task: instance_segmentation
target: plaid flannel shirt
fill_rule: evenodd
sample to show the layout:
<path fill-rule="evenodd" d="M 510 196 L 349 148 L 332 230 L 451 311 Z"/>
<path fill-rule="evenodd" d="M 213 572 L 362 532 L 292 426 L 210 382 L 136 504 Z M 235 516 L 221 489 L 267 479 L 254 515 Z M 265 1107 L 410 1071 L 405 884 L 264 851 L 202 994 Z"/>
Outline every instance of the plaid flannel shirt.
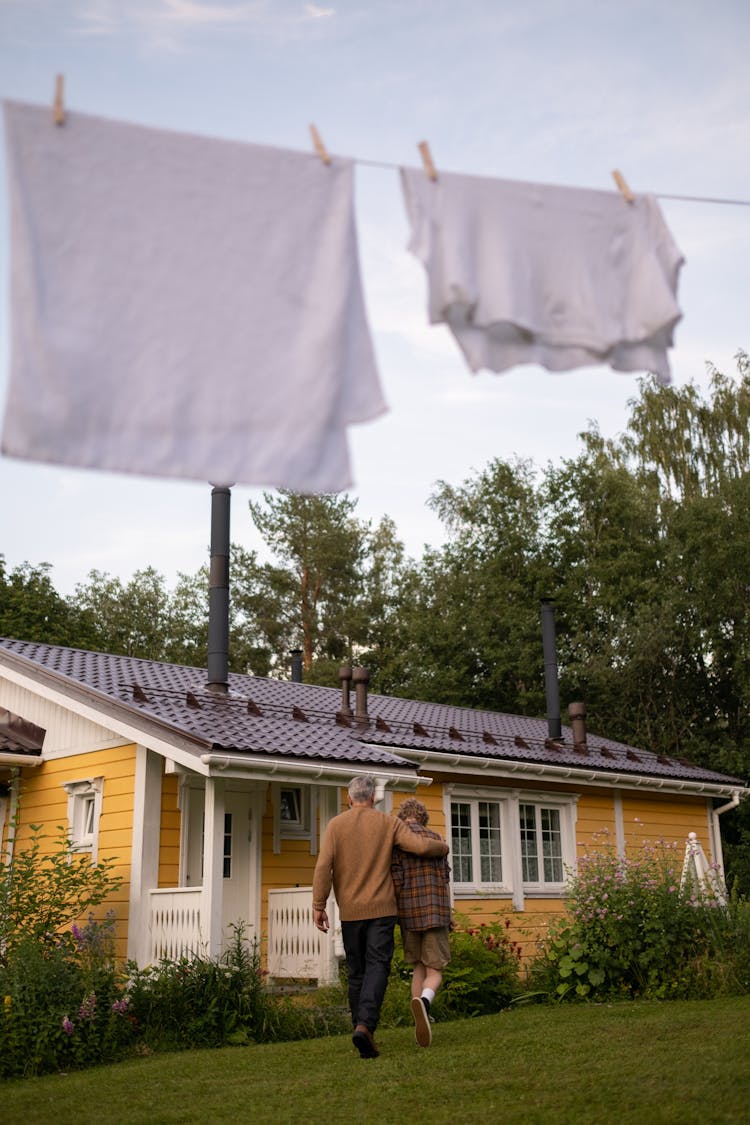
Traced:
<path fill-rule="evenodd" d="M 396 846 L 393 851 L 391 871 L 397 899 L 399 923 L 402 929 L 417 931 L 451 926 L 450 869 L 446 858 L 428 858 L 416 856 Z M 407 821 L 410 831 L 437 839 L 443 838 L 436 833 L 415 821 Z"/>

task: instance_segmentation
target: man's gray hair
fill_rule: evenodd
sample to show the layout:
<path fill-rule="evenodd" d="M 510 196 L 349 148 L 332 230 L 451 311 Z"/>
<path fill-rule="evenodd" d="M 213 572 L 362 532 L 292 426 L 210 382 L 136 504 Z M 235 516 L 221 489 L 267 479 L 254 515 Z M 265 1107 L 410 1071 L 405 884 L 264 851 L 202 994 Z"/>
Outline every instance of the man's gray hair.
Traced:
<path fill-rule="evenodd" d="M 348 786 L 348 794 L 350 799 L 354 802 L 366 802 L 374 798 L 376 790 L 376 780 L 372 775 L 353 777 Z"/>

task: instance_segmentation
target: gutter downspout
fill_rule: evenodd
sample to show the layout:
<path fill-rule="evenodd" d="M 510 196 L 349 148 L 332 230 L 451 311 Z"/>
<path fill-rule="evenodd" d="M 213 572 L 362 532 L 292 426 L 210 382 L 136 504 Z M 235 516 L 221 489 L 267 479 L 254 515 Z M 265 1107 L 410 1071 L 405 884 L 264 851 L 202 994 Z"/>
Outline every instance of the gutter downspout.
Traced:
<path fill-rule="evenodd" d="M 726 883 L 723 857 L 723 852 L 721 840 L 721 834 L 719 818 L 723 814 L 739 806 L 741 797 L 739 791 L 735 791 L 730 800 L 718 808 L 711 811 L 711 824 L 713 857 L 721 874 L 722 881 Z"/>
<path fill-rule="evenodd" d="M 7 822 L 8 826 L 5 850 L 1 861 L 5 867 L 10 868 L 12 864 L 16 834 L 18 802 L 21 775 L 19 767 L 14 767 L 11 772 L 11 791 Z M 0 820 L 0 841 L 2 840 L 3 822 Z"/>

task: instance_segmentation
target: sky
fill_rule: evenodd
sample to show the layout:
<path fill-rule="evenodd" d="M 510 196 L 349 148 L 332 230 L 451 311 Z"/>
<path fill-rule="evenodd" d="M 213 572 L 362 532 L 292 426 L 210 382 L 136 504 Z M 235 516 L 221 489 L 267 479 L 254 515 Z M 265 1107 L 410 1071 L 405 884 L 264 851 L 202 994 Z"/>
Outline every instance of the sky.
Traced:
<path fill-rule="evenodd" d="M 427 139 L 437 170 L 615 191 L 610 172 L 618 167 L 634 192 L 654 192 L 686 263 L 680 275 L 679 300 L 683 314 L 670 355 L 674 383 L 708 386 L 708 365 L 732 375 L 738 350 L 750 350 L 749 300 L 750 206 L 664 197 L 750 201 L 750 5 L 744 0 L 502 0 L 332 0 L 202 0 L 0 0 L 0 97 L 52 106 L 55 74 L 64 73 L 68 109 L 173 130 L 310 151 L 309 123 L 315 123 L 330 153 L 356 158 L 356 215 L 365 300 L 389 414 L 350 430 L 357 516 L 375 523 L 388 514 L 412 558 L 445 541 L 446 531 L 427 504 L 438 480 L 459 486 L 496 458 L 528 458 L 540 467 L 578 455 L 581 433 L 594 421 L 607 438 L 625 429 L 639 377 L 599 366 L 556 375 L 527 364 L 502 375 L 470 372 L 445 326 L 428 325 L 425 271 L 406 249 L 409 233 L 396 168 L 421 163 L 417 143 Z M 71 595 L 93 568 L 128 581 L 136 571 L 153 565 L 172 586 L 180 572 L 192 574 L 209 558 L 211 488 L 206 484 L 59 468 L 0 456 L 0 551 L 8 566 L 49 563 L 57 591 Z M 9 250 L 4 144 L 0 172 L 0 410 L 9 378 Z M 247 508 L 263 490 L 236 486 L 232 491 L 232 541 L 264 553 Z"/>

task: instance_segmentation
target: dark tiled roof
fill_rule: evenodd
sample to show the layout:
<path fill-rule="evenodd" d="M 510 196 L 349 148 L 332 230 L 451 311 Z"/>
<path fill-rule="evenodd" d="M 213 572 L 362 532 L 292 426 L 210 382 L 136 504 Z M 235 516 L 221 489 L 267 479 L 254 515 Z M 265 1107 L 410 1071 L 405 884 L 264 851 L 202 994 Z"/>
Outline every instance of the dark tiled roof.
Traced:
<path fill-rule="evenodd" d="M 399 750 L 445 754 L 457 759 L 525 763 L 670 780 L 743 786 L 743 781 L 692 764 L 681 758 L 669 758 L 589 734 L 585 750 L 574 746 L 571 729 L 563 728 L 560 744 L 550 743 L 546 720 L 371 694 L 368 701 L 369 728 L 339 726 L 334 718 L 341 705 L 340 689 L 230 673 L 228 696 L 207 691 L 205 670 L 115 655 L 90 652 L 0 638 L 1 648 L 160 722 L 214 750 L 377 765 L 390 768 L 414 768 L 413 763 L 399 755 Z"/>

